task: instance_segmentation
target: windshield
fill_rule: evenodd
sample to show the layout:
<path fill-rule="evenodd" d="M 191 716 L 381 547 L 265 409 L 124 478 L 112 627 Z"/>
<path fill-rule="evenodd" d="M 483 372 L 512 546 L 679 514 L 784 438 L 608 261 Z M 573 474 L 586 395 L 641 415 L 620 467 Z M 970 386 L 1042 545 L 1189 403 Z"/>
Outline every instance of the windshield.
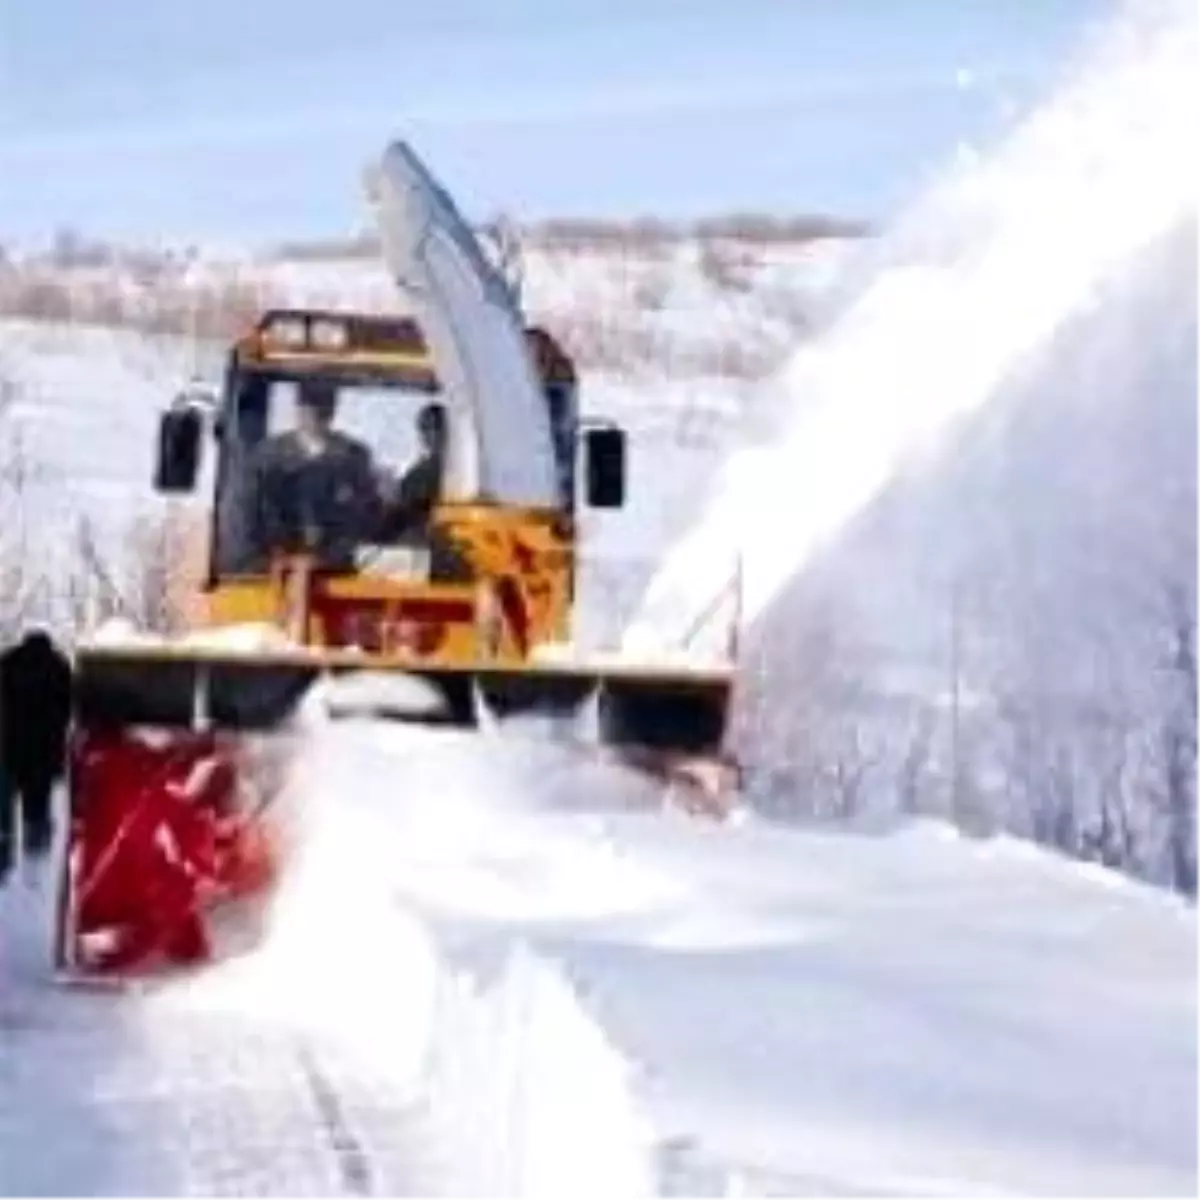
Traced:
<path fill-rule="evenodd" d="M 369 451 L 376 467 L 401 472 L 416 459 L 420 452 L 420 444 L 416 429 L 418 412 L 433 399 L 429 394 L 375 384 L 342 384 L 337 389 L 337 403 L 332 428 L 363 443 Z M 269 382 L 266 397 L 266 435 L 273 436 L 295 430 L 298 426 L 297 398 L 298 386 L 294 379 L 276 379 Z"/>
<path fill-rule="evenodd" d="M 266 568 L 263 544 L 261 487 L 256 495 L 256 466 L 267 451 L 303 428 L 304 412 L 298 401 L 303 384 L 300 377 L 255 371 L 237 375 L 232 380 L 222 423 L 214 564 L 219 575 L 263 573 Z M 404 509 L 419 514 L 402 522 L 407 535 L 422 535 L 420 512 L 429 512 L 428 496 L 443 497 L 446 488 L 463 484 L 450 457 L 440 458 L 435 470 L 424 455 L 418 428 L 421 411 L 438 399 L 438 394 L 370 379 L 344 379 L 333 385 L 333 411 L 329 429 L 354 442 L 368 456 L 370 473 L 385 504 L 401 496 Z M 545 399 L 553 431 L 563 508 L 572 508 L 574 492 L 575 395 L 572 387 L 548 386 Z M 385 523 L 382 544 L 396 545 L 395 522 Z M 288 498 L 280 494 L 275 497 L 279 504 L 307 505 L 312 496 Z M 381 539 L 355 534 L 358 544 L 375 543 Z M 369 521 L 354 521 L 355 530 L 378 526 Z M 429 483 L 431 471 L 436 475 L 436 483 Z"/>
<path fill-rule="evenodd" d="M 260 574 L 267 568 L 261 526 L 263 496 L 255 481 L 264 457 L 303 425 L 299 398 L 300 384 L 296 378 L 252 373 L 235 379 L 223 428 L 217 504 L 216 568 L 219 574 Z M 331 430 L 358 443 L 367 452 L 372 480 L 382 496 L 389 494 L 422 457 L 417 416 L 436 396 L 427 392 L 370 381 L 349 381 L 336 384 Z"/>

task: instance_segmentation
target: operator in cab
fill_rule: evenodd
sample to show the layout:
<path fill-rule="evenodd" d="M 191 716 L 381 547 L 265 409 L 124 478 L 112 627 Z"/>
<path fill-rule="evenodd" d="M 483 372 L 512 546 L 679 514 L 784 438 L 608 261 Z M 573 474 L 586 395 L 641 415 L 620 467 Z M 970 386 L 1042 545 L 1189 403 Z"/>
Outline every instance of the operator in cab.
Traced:
<path fill-rule="evenodd" d="M 418 457 L 397 482 L 388 499 L 380 540 L 390 544 L 428 540 L 431 513 L 441 494 L 448 440 L 448 417 L 443 404 L 432 402 L 423 406 L 417 415 L 416 430 L 419 448 Z"/>
<path fill-rule="evenodd" d="M 333 428 L 337 407 L 337 388 L 326 380 L 306 379 L 297 382 L 296 428 L 264 441 L 254 458 L 251 471 L 251 519 L 255 546 L 268 563 L 273 553 L 311 553 L 321 569 L 353 572 L 358 546 L 376 539 L 384 511 L 369 450 L 363 443 Z"/>
<path fill-rule="evenodd" d="M 380 540 L 386 544 L 415 546 L 428 552 L 429 578 L 435 581 L 466 581 L 472 577 L 472 568 L 461 549 L 446 532 L 437 528 L 431 519 L 442 495 L 450 433 L 448 412 L 444 404 L 435 401 L 424 405 L 417 415 L 416 431 L 419 448 L 418 456 L 396 483 L 388 489 Z"/>

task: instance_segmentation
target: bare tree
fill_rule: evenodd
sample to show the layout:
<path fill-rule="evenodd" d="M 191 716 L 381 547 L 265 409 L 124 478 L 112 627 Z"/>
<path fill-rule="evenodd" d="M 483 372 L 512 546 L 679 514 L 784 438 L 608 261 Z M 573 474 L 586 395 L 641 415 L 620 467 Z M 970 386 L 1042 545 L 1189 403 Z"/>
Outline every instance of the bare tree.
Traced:
<path fill-rule="evenodd" d="M 1195 602 L 1187 588 L 1176 583 L 1166 589 L 1166 699 L 1161 726 L 1162 780 L 1161 784 L 1168 828 L 1168 843 L 1172 881 L 1177 890 L 1194 897 L 1197 887 L 1196 840 L 1197 703 L 1196 626 Z"/>
<path fill-rule="evenodd" d="M 932 746 L 936 722 L 934 710 L 929 703 L 918 700 L 909 728 L 905 736 L 906 743 L 897 772 L 896 786 L 899 811 L 909 817 L 925 811 L 925 797 L 930 785 Z"/>
<path fill-rule="evenodd" d="M 0 362 L 0 638 L 6 641 L 19 631 L 32 614 L 43 590 L 38 572 L 34 568 L 28 545 L 27 503 L 31 486 L 37 475 L 13 412 L 19 397 L 19 387 Z"/>
<path fill-rule="evenodd" d="M 834 742 L 828 753 L 831 759 L 825 769 L 828 797 L 826 801 L 827 812 L 839 819 L 853 820 L 863 815 L 870 800 L 868 784 L 873 771 L 883 760 L 882 748 L 872 736 L 871 723 L 864 712 L 845 711 Z"/>
<path fill-rule="evenodd" d="M 872 661 L 858 639 L 857 619 L 850 605 L 815 588 L 777 622 L 771 617 L 755 628 L 754 638 L 743 657 L 731 733 L 736 756 L 763 785 L 758 800 L 763 807 L 781 816 L 851 818 L 861 814 L 867 801 L 869 776 L 883 760 L 877 722 L 871 713 Z"/>
<path fill-rule="evenodd" d="M 128 526 L 122 539 L 124 554 L 104 549 L 96 524 L 84 516 L 77 524 L 73 548 L 75 568 L 67 583 L 67 600 L 72 626 L 77 629 L 92 628 L 115 617 L 125 620 L 141 631 L 170 635 L 182 632 L 189 624 L 191 601 L 202 573 L 205 542 L 200 524 L 189 511 L 171 509 L 162 514 L 137 516 Z"/>

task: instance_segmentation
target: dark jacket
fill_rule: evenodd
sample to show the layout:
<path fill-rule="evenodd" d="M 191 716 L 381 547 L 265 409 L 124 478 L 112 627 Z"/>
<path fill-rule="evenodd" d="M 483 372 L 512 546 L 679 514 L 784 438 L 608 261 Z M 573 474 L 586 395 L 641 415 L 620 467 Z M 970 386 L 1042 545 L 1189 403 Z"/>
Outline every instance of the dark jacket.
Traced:
<path fill-rule="evenodd" d="M 444 461 L 439 455 L 427 454 L 417 460 L 398 481 L 387 508 L 381 531 L 381 540 L 388 543 L 404 540 L 424 540 L 428 535 L 428 524 L 431 513 L 440 496 Z"/>
<path fill-rule="evenodd" d="M 445 460 L 437 453 L 427 453 L 416 461 L 397 483 L 386 509 L 379 539 L 386 544 L 414 544 L 427 548 L 430 554 L 430 579 L 436 582 L 462 582 L 472 578 L 473 572 L 467 559 L 458 547 L 443 531 L 431 527 L 430 517 L 441 496 Z"/>
<path fill-rule="evenodd" d="M 383 514 L 367 447 L 354 439 L 339 433 L 330 434 L 325 449 L 315 457 L 306 453 L 297 433 L 288 433 L 268 440 L 260 447 L 251 467 L 250 514 L 253 540 L 264 563 L 276 552 L 313 552 L 320 565 L 331 569 L 353 569 L 357 546 L 376 539 Z"/>
<path fill-rule="evenodd" d="M 69 661 L 44 633 L 34 632 L 0 655 L 0 764 L 18 782 L 31 779 L 52 780 L 61 775 L 64 768 L 67 732 L 71 718 L 73 674 Z"/>

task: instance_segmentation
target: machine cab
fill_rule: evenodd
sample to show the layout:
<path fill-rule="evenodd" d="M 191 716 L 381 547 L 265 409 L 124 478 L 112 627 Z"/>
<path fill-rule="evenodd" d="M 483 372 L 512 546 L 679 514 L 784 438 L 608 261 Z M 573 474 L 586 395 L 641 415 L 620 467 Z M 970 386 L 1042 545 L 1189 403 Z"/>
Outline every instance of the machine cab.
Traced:
<path fill-rule="evenodd" d="M 193 492 L 200 474 L 207 407 L 219 449 L 215 468 L 211 576 L 262 574 L 266 567 L 253 528 L 252 465 L 266 439 L 292 428 L 299 389 L 305 380 L 318 379 L 337 390 L 336 429 L 366 446 L 374 463 L 395 480 L 419 455 L 416 431 L 420 410 L 438 397 L 439 387 L 430 354 L 415 321 L 407 318 L 297 310 L 269 311 L 233 346 L 221 396 L 206 398 L 185 392 L 161 418 L 154 484 L 158 491 L 173 494 Z M 606 424 L 584 427 L 578 414 L 578 388 L 573 363 L 554 339 L 542 329 L 528 329 L 525 338 L 546 405 L 558 479 L 560 512 L 573 519 L 581 503 L 593 508 L 621 507 L 625 496 L 625 434 L 619 427 Z"/>

